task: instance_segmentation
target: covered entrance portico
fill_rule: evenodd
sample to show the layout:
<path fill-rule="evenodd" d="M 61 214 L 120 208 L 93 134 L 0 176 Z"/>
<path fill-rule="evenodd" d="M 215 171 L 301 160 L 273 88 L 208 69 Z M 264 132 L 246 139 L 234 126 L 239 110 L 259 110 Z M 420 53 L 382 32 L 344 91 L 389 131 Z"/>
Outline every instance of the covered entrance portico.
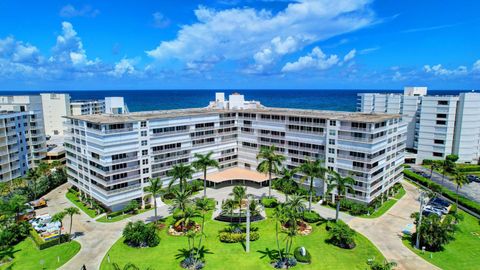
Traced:
<path fill-rule="evenodd" d="M 261 187 L 268 186 L 268 174 L 264 174 L 259 172 L 243 168 L 237 167 L 233 167 L 224 170 L 212 173 L 207 174 L 207 184 L 214 188 L 219 188 L 232 185 L 242 185 L 256 187 Z M 272 179 L 276 179 L 276 176 L 272 174 Z"/>

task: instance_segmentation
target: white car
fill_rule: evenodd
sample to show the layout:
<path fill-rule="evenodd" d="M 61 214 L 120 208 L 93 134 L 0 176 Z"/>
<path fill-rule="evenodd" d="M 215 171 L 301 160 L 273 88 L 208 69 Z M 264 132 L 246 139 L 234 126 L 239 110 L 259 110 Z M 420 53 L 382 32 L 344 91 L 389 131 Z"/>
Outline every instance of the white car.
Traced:
<path fill-rule="evenodd" d="M 46 224 L 50 222 L 51 220 L 51 216 L 49 214 L 46 214 L 38 216 L 33 219 L 29 221 L 32 226 L 35 227 L 39 225 Z"/>
<path fill-rule="evenodd" d="M 44 224 L 40 224 L 34 227 L 35 230 L 40 232 L 44 232 L 46 231 L 50 232 L 52 231 L 59 230 L 61 223 L 57 221 L 58 222 L 52 222 Z"/>

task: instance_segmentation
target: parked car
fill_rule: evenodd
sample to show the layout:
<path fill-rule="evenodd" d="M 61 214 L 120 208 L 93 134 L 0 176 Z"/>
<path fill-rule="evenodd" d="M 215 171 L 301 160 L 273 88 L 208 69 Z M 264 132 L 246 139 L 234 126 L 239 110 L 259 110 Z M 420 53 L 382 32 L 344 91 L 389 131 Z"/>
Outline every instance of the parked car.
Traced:
<path fill-rule="evenodd" d="M 425 210 L 422 211 L 422 215 L 427 216 L 432 215 L 432 214 L 436 215 L 440 217 L 442 216 L 442 213 L 438 211 L 433 211 L 425 209 Z"/>
<path fill-rule="evenodd" d="M 430 200 L 428 204 L 439 205 L 444 206 L 442 207 L 447 207 L 447 209 L 450 205 L 451 204 L 447 201 L 443 199 L 436 197 Z"/>
<path fill-rule="evenodd" d="M 39 232 L 50 232 L 55 231 L 60 229 L 61 223 L 57 221 L 58 222 L 52 222 L 44 224 L 40 224 L 34 227 L 35 230 Z"/>
<path fill-rule="evenodd" d="M 41 224 L 46 224 L 50 222 L 51 220 L 51 216 L 49 214 L 46 214 L 38 216 L 33 219 L 29 221 L 32 226 L 33 227 L 34 227 Z"/>
<path fill-rule="evenodd" d="M 36 214 L 35 210 L 27 203 L 25 204 L 28 208 L 21 212 L 18 219 L 20 220 L 18 221 L 26 221 L 31 220 L 35 218 Z"/>
<path fill-rule="evenodd" d="M 424 210 L 431 211 L 436 211 L 441 213 L 442 215 L 447 214 L 448 214 L 448 209 L 446 207 L 435 205 L 430 204 L 426 206 L 425 205 Z"/>
<path fill-rule="evenodd" d="M 471 182 L 475 182 L 480 183 L 480 177 L 479 177 L 475 175 L 467 175 L 467 180 L 469 180 Z"/>

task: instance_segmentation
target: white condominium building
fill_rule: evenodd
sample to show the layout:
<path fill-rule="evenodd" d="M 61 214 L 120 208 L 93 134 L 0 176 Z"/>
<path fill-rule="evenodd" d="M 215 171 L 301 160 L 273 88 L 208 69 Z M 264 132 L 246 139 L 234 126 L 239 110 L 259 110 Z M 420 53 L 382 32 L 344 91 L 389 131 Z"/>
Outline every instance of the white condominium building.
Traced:
<path fill-rule="evenodd" d="M 458 96 L 427 96 L 427 87 L 405 87 L 404 94 L 390 94 L 368 93 L 358 94 L 359 98 L 357 110 L 361 112 L 398 113 L 402 115 L 403 120 L 407 125 L 407 148 L 417 154 L 413 157 L 416 163 L 420 163 L 425 159 L 443 159 L 450 154 L 455 154 L 459 156 L 459 161 L 477 163 L 480 155 L 480 121 L 475 121 L 475 115 L 480 115 L 480 93 L 462 93 Z"/>
<path fill-rule="evenodd" d="M 259 161 L 255 158 L 261 146 L 275 145 L 278 152 L 286 157 L 284 165 L 290 168 L 296 167 L 308 160 L 323 159 L 327 167 L 345 176 L 352 176 L 355 180 L 354 192 L 348 194 L 348 198 L 367 204 L 401 179 L 404 156 L 406 127 L 401 121 L 400 115 L 368 113 L 357 113 L 311 110 L 302 110 L 264 107 L 259 102 L 245 101 L 243 95 L 232 94 L 227 101 L 220 92 L 208 107 L 178 110 L 150 111 L 117 115 L 108 114 L 96 115 L 69 116 L 66 124 L 68 130 L 65 140 L 69 182 L 107 207 L 117 211 L 132 199 L 142 200 L 149 178 L 160 177 L 163 181 L 168 182 L 167 172 L 176 164 L 193 162 L 195 153 L 205 154 L 213 150 L 213 157 L 219 161 L 221 171 L 237 167 L 243 170 L 255 170 Z M 319 179 L 314 182 L 318 191 L 323 193 L 324 183 Z M 193 177 L 203 178 L 200 171 Z M 218 169 L 210 169 L 208 173 L 215 173 Z"/>
<path fill-rule="evenodd" d="M 43 115 L 45 127 L 45 131 L 46 135 L 53 136 L 60 135 L 64 135 L 63 127 L 64 117 L 70 115 L 71 111 L 70 106 L 70 94 L 48 93 L 42 93 L 40 95 L 42 99 Z"/>
<path fill-rule="evenodd" d="M 17 141 L 9 148 L 16 149 L 15 144 L 21 150 L 26 151 L 26 156 L 27 160 L 26 167 L 35 167 L 46 155 L 46 139 L 45 135 L 42 111 L 42 105 L 40 95 L 34 96 L 0 96 L 0 111 L 4 111 L 2 114 L 4 126 L 9 129 L 5 129 L 7 135 L 0 132 L 0 138 L 8 143 Z M 22 159 L 23 151 L 8 153 L 18 155 L 18 160 Z M 22 114 L 20 115 L 10 116 L 14 112 Z M 7 149 L 3 148 L 0 151 L 9 151 L 7 144 Z M 5 126 L 7 123 L 11 126 Z M 19 171 L 23 173 L 23 169 Z M 21 164 L 23 168 L 23 161 Z"/>
<path fill-rule="evenodd" d="M 75 100 L 70 102 L 71 110 L 71 115 L 81 115 L 98 114 L 105 113 L 105 101 L 103 100 Z"/>

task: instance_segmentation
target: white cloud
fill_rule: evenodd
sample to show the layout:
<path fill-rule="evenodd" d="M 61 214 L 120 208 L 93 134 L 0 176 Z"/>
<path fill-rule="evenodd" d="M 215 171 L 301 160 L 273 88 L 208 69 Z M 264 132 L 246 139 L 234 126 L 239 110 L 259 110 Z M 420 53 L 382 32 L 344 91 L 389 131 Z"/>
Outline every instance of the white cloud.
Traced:
<path fill-rule="evenodd" d="M 294 72 L 306 69 L 315 68 L 313 69 L 324 70 L 328 69 L 339 63 L 339 59 L 338 59 L 337 55 L 332 55 L 328 56 L 324 53 L 323 53 L 321 49 L 316 46 L 312 51 L 312 52 L 305 56 L 300 57 L 296 62 L 290 62 L 286 63 L 282 69 L 282 72 Z"/>
<path fill-rule="evenodd" d="M 188 25 L 182 26 L 175 39 L 168 41 L 163 41 L 154 49 L 146 51 L 147 55 L 159 61 L 171 59 L 178 59 L 184 63 L 215 57 L 227 60 L 246 60 L 250 59 L 264 61 L 263 64 L 269 61 L 273 62 L 283 55 L 297 51 L 312 43 L 368 26 L 374 21 L 374 15 L 368 6 L 371 0 L 325 0 L 319 1 L 303 0 L 290 3 L 285 9 L 277 13 L 265 10 L 258 10 L 251 8 L 235 8 L 220 10 L 200 6 L 194 11 L 198 22 Z M 253 68 L 260 68 L 260 62 L 255 62 Z"/>
<path fill-rule="evenodd" d="M 60 16 L 63 17 L 69 18 L 76 17 L 95 17 L 101 12 L 97 9 L 93 9 L 90 5 L 85 5 L 80 9 L 79 9 L 74 6 L 70 4 L 67 5 L 62 7 L 60 11 Z"/>
<path fill-rule="evenodd" d="M 344 62 L 347 62 L 351 60 L 355 57 L 356 53 L 356 49 L 353 49 L 345 55 L 343 59 Z"/>
<path fill-rule="evenodd" d="M 480 72 L 480 59 L 478 60 L 473 64 L 472 71 L 476 72 Z"/>
<path fill-rule="evenodd" d="M 16 63 L 24 63 L 37 64 L 43 61 L 39 53 L 39 51 L 36 47 L 29 44 L 26 44 L 20 41 L 16 41 L 14 37 L 10 36 L 4 39 L 0 39 L 0 57 Z"/>
<path fill-rule="evenodd" d="M 121 77 L 125 75 L 134 75 L 138 73 L 135 68 L 135 66 L 138 62 L 140 60 L 136 58 L 132 59 L 124 58 L 119 61 L 119 62 L 115 63 L 114 67 L 115 68 L 107 73 L 110 75 L 116 77 Z"/>
<path fill-rule="evenodd" d="M 429 65 L 424 65 L 423 70 L 427 73 L 434 74 L 432 75 L 439 76 L 457 76 L 466 75 L 468 74 L 468 70 L 466 66 L 460 66 L 455 69 L 448 69 L 444 68 L 441 64 L 431 66 Z"/>
<path fill-rule="evenodd" d="M 153 18 L 153 26 L 157 28 L 164 28 L 170 25 L 170 20 L 164 16 L 161 12 L 156 12 L 152 14 Z"/>

